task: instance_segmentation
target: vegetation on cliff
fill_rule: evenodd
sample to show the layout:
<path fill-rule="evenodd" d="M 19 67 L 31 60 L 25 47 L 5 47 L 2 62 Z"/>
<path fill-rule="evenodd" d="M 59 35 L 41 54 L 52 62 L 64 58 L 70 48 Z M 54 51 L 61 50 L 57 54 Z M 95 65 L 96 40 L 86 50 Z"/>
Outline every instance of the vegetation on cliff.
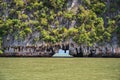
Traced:
<path fill-rule="evenodd" d="M 118 39 L 120 40 L 120 35 L 119 37 L 120 31 L 120 8 L 119 10 L 120 4 L 120 0 L 77 0 L 27 0 L 0 0 L 0 48 L 7 46 L 10 46 L 15 44 L 19 45 L 23 44 L 24 41 L 26 41 L 25 44 L 29 44 L 34 45 L 38 43 L 39 42 L 54 43 L 59 42 L 63 42 L 67 40 L 71 40 L 71 39 L 75 42 L 81 45 L 87 45 L 91 46 L 95 43 L 98 43 L 111 42 L 114 33 L 117 34 Z"/>

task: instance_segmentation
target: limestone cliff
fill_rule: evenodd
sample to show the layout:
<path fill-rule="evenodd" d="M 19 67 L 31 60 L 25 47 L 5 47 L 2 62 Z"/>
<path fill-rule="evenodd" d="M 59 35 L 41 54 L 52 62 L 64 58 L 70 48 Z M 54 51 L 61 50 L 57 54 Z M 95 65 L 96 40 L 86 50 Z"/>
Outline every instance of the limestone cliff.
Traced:
<path fill-rule="evenodd" d="M 76 57 L 89 56 L 120 56 L 119 41 L 120 25 L 119 27 L 120 21 L 120 11 L 119 7 L 120 0 L 67 0 L 48 0 L 50 1 L 42 0 L 18 0 L 20 1 L 14 0 L 1 0 L 0 3 L 0 36 L 1 50 L 3 51 L 4 55 L 13 56 L 51 56 L 58 52 L 59 49 L 68 50 L 69 50 L 70 54 L 71 55 Z"/>

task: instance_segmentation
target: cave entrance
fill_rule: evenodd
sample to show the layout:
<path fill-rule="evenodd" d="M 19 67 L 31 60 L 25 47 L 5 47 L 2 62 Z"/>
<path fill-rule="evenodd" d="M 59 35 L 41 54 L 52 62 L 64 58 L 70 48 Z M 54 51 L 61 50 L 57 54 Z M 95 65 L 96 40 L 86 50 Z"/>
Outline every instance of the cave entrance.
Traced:
<path fill-rule="evenodd" d="M 57 52 L 54 56 L 53 54 L 53 57 L 71 57 L 69 54 L 69 50 L 65 50 L 67 51 L 60 49 L 59 48 L 58 54 Z"/>

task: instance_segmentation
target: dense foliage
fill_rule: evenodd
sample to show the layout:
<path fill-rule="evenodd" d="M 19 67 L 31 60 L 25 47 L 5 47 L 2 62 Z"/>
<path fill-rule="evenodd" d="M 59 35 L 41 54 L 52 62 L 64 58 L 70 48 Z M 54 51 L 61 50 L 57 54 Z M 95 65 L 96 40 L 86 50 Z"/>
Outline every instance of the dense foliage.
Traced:
<path fill-rule="evenodd" d="M 72 6 L 70 10 L 67 9 L 72 5 L 68 3 L 73 1 L 71 0 L 0 0 L 0 46 L 2 45 L 2 41 L 3 41 L 5 37 L 8 42 L 11 38 L 14 41 L 24 41 L 29 36 L 33 37 L 33 35 L 31 34 L 38 33 L 39 33 L 38 36 L 34 36 L 33 43 L 39 41 L 44 41 L 48 43 L 54 43 L 63 41 L 71 39 L 75 41 L 75 42 L 79 44 L 92 45 L 95 43 L 101 43 L 105 42 L 110 41 L 111 38 L 113 33 L 116 32 L 120 34 L 120 14 L 119 8 L 120 0 L 77 0 L 79 1 L 77 5 Z M 76 22 L 72 27 L 71 25 L 72 21 L 76 21 Z M 78 7 L 76 11 L 76 6 Z M 118 35 L 119 39 L 120 37 L 119 35 Z M 8 37 L 11 36 L 13 37 Z"/>

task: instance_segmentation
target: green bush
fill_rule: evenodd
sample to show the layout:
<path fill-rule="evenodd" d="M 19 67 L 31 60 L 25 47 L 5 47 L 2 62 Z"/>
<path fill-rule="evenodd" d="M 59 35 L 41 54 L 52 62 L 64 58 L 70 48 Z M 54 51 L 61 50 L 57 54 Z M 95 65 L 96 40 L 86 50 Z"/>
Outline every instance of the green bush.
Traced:
<path fill-rule="evenodd" d="M 2 52 L 4 51 L 0 50 L 0 54 L 4 53 Z"/>

